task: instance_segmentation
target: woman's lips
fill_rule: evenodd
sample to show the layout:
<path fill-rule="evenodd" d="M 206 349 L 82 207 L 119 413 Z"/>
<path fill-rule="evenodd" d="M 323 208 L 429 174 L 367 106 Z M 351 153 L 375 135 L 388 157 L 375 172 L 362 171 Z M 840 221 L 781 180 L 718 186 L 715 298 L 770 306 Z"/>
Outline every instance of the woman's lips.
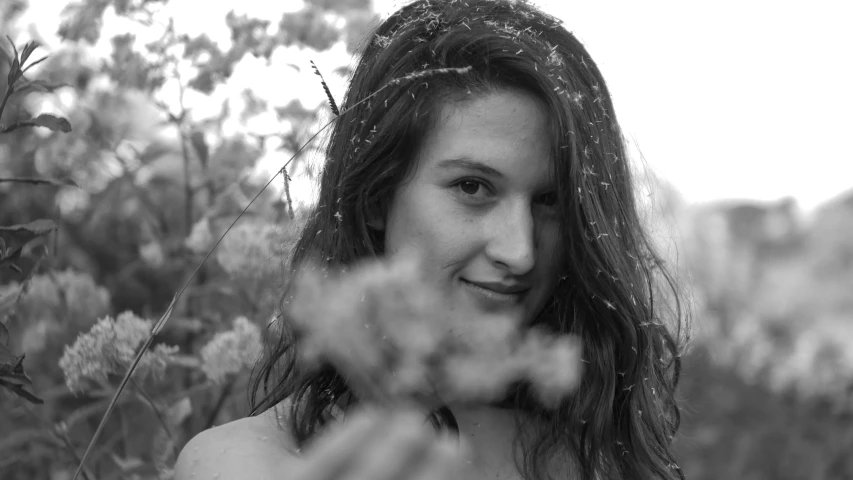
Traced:
<path fill-rule="evenodd" d="M 520 303 L 529 289 L 520 287 L 512 288 L 502 288 L 503 291 L 497 291 L 482 284 L 469 281 L 465 279 L 460 279 L 463 286 L 469 292 L 481 303 L 483 303 L 490 307 L 503 307 L 515 305 Z"/>

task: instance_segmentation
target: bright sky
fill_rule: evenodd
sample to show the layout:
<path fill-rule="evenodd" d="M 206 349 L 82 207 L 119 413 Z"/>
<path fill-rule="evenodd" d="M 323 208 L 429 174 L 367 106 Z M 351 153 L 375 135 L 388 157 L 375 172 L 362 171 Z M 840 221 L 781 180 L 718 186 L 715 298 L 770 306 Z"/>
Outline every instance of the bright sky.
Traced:
<path fill-rule="evenodd" d="M 713 2 L 576 0 L 538 0 L 537 4 L 564 21 L 567 28 L 578 36 L 600 67 L 612 91 L 618 118 L 631 143 L 640 147 L 647 165 L 678 188 L 689 203 L 725 198 L 775 199 L 793 195 L 807 213 L 820 203 L 853 188 L 853 154 L 848 141 L 853 138 L 853 28 L 853 3 L 841 1 L 717 0 Z M 277 67 L 262 67 L 247 62 L 235 71 L 235 89 L 250 84 L 264 98 L 286 99 L 297 95 L 312 106 L 324 98 L 307 63 L 312 58 L 326 71 L 348 62 L 341 45 L 323 55 L 293 48 L 276 51 Z M 239 2 L 207 0 L 202 10 L 198 0 L 170 0 L 178 31 L 204 32 L 227 43 L 229 37 L 223 18 L 230 8 L 276 22 L 284 10 L 299 10 L 302 0 L 243 0 Z M 31 17 L 46 38 L 57 29 L 45 11 L 59 11 L 68 0 L 31 0 Z M 400 0 L 376 0 L 378 12 L 389 12 Z M 107 21 L 105 35 L 127 31 L 117 21 Z M 341 80 L 325 75 L 339 98 L 344 86 Z M 219 106 L 219 102 L 199 97 L 196 104 Z M 303 65 L 301 72 L 287 66 L 287 62 Z M 270 128 L 259 121 L 255 128 Z M 236 89 L 220 95 L 235 95 Z"/>
<path fill-rule="evenodd" d="M 717 0 L 713 2 L 647 1 L 638 2 L 542 0 L 541 4 L 555 13 L 586 45 L 612 89 L 616 110 L 625 131 L 639 144 L 647 163 L 682 192 L 689 202 L 731 197 L 770 200 L 791 194 L 806 210 L 853 187 L 853 154 L 848 141 L 853 138 L 853 34 L 853 3 L 843 1 Z"/>

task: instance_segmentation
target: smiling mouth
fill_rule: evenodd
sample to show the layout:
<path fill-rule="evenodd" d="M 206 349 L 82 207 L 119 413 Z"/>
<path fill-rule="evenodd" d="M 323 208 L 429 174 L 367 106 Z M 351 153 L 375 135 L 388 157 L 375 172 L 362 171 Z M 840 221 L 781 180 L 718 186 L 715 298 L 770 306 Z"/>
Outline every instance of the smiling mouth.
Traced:
<path fill-rule="evenodd" d="M 473 293 L 478 300 L 490 306 L 507 306 L 519 304 L 530 289 L 526 289 L 510 292 L 500 292 L 472 282 L 464 279 L 460 279 L 461 283 L 468 291 Z"/>

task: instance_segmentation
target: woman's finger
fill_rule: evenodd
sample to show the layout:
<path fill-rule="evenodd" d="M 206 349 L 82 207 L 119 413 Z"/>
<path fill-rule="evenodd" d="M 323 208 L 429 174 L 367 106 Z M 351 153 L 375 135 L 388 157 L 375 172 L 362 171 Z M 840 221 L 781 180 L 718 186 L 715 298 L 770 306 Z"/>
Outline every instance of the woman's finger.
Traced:
<path fill-rule="evenodd" d="M 408 472 L 412 471 L 423 459 L 427 454 L 435 436 L 424 423 L 422 415 L 412 412 L 394 414 L 391 420 L 391 426 L 384 434 L 385 436 L 366 448 L 354 462 L 350 471 L 344 476 L 344 480 L 388 480 L 408 478 Z"/>

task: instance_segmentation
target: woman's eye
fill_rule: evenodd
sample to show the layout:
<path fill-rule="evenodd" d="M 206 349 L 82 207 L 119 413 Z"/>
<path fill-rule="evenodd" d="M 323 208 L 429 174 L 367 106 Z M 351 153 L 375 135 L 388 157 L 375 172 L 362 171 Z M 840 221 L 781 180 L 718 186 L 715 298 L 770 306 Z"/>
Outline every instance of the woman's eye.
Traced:
<path fill-rule="evenodd" d="M 453 185 L 453 188 L 456 189 L 457 194 L 462 196 L 467 200 L 480 201 L 484 201 L 491 197 L 493 192 L 489 186 L 483 181 L 475 179 L 464 179 L 456 181 Z"/>
<path fill-rule="evenodd" d="M 468 180 L 459 182 L 458 186 L 462 192 L 468 195 L 476 195 L 479 191 L 482 186 L 480 183 L 473 181 Z"/>

